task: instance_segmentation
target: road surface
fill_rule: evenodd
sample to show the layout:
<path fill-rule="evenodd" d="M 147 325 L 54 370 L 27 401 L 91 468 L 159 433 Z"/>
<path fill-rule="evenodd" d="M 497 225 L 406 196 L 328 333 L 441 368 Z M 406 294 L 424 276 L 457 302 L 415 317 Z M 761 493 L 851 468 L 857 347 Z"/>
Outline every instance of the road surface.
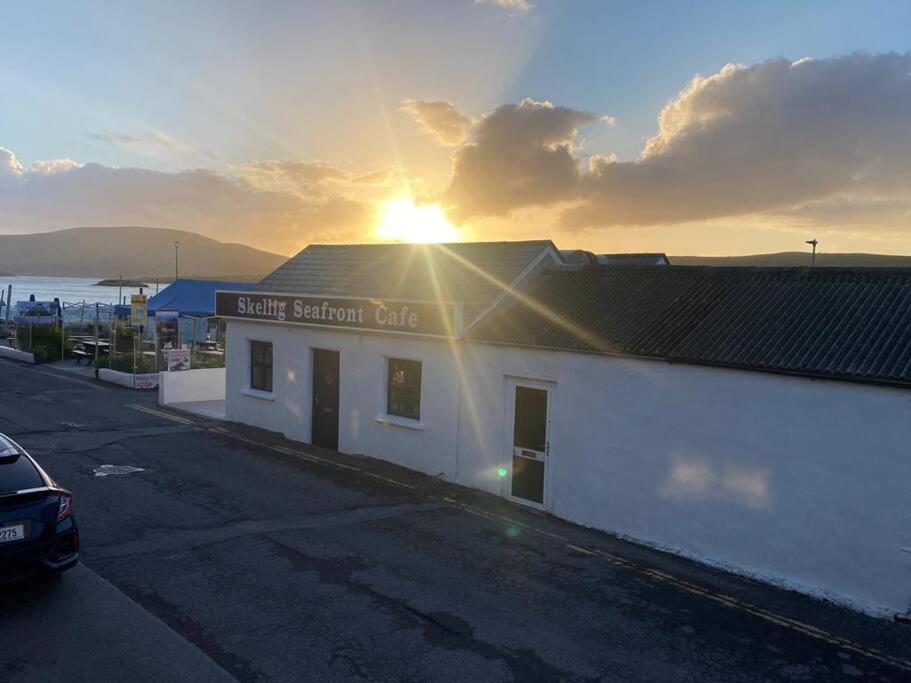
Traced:
<path fill-rule="evenodd" d="M 49 370 L 0 360 L 0 429 L 21 442 L 63 483 L 74 491 L 83 547 L 83 564 L 60 580 L 0 590 L 0 679 L 16 681 L 86 680 L 393 681 L 682 681 L 911 680 L 911 627 L 864 616 L 805 597 L 719 572 L 378 461 L 314 449 L 267 433 L 158 408 L 152 396 Z M 136 468 L 117 475 L 106 465 Z"/>

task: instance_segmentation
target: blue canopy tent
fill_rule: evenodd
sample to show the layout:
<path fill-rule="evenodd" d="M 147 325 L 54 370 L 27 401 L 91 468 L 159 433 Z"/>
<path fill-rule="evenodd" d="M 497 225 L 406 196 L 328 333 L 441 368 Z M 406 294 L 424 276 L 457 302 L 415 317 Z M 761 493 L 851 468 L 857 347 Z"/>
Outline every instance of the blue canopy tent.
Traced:
<path fill-rule="evenodd" d="M 251 283 L 227 281 L 183 279 L 178 279 L 150 298 L 148 304 L 148 314 L 150 318 L 155 317 L 158 310 L 178 311 L 180 339 L 187 340 L 203 341 L 210 330 L 208 323 L 199 325 L 200 320 L 213 317 L 215 313 L 215 294 L 216 290 L 243 291 L 251 288 Z M 150 328 L 155 328 L 154 323 L 150 320 Z"/>
<path fill-rule="evenodd" d="M 177 310 L 180 316 L 203 318 L 214 316 L 215 312 L 215 294 L 216 290 L 242 291 L 252 288 L 250 283 L 227 281 L 183 279 L 178 279 L 150 298 L 148 305 L 149 316 L 154 316 L 158 309 Z"/>

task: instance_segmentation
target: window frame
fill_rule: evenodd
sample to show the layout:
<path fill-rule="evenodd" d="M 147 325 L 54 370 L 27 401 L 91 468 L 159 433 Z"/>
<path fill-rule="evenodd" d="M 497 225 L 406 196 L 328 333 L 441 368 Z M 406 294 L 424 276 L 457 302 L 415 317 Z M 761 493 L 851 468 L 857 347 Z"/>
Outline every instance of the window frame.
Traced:
<path fill-rule="evenodd" d="M 421 408 L 423 373 L 423 364 L 421 360 L 395 357 L 386 357 L 386 415 L 397 419 L 412 421 L 419 424 L 421 420 Z M 402 411 L 393 413 L 393 392 L 397 390 L 416 391 L 415 412 Z M 402 385 L 393 384 L 394 364 L 402 364 L 406 366 L 405 371 L 406 382 Z M 418 371 L 415 373 L 409 373 L 407 365 Z M 417 375 L 416 381 L 408 381 L 409 376 Z"/>
<path fill-rule="evenodd" d="M 271 341 L 257 340 L 250 339 L 249 342 L 249 364 L 248 387 L 250 391 L 266 394 L 272 394 L 274 385 L 274 346 Z M 262 368 L 262 375 L 263 383 L 260 387 L 255 384 L 255 376 L 257 368 Z M 257 348 L 268 349 L 268 363 L 264 354 L 258 361 L 256 357 Z"/>

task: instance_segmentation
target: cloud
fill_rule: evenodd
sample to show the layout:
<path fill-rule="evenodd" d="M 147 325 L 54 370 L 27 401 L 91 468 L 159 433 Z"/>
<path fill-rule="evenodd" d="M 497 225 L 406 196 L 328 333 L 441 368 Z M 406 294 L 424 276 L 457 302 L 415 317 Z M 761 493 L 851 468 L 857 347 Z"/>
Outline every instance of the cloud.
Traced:
<path fill-rule="evenodd" d="M 40 160 L 36 161 L 31 164 L 31 170 L 36 173 L 47 175 L 54 173 L 62 172 L 82 167 L 82 165 L 76 161 L 68 158 L 48 160 Z"/>
<path fill-rule="evenodd" d="M 899 196 L 887 197 L 867 197 L 844 194 L 807 202 L 768 212 L 763 217 L 772 223 L 800 229 L 815 228 L 823 230 L 843 229 L 864 232 L 872 229 L 884 233 L 907 233 L 911 222 L 911 200 Z"/>
<path fill-rule="evenodd" d="M 528 0 L 475 0 L 477 4 L 484 4 L 493 5 L 507 10 L 514 14 L 525 14 L 531 12 L 535 6 Z"/>
<path fill-rule="evenodd" d="M 253 185 L 264 189 L 307 190 L 311 192 L 321 192 L 321 185 L 327 181 L 336 180 L 346 180 L 350 177 L 350 173 L 322 162 L 297 160 L 264 160 L 252 162 L 242 167 L 241 172 L 244 179 Z"/>
<path fill-rule="evenodd" d="M 439 143 L 446 146 L 454 146 L 462 144 L 465 140 L 471 127 L 472 123 L 470 118 L 460 113 L 452 103 L 445 101 L 424 101 L 412 99 L 402 101 L 402 109 L 426 132 L 434 136 Z"/>
<path fill-rule="evenodd" d="M 30 167 L 24 167 L 13 152 L 6 148 L 0 146 L 0 190 L 5 186 L 9 188 L 16 188 L 24 178 L 33 173 L 46 175 L 69 170 L 80 167 L 79 163 L 71 159 L 40 160 L 32 163 Z"/>
<path fill-rule="evenodd" d="M 4 184 L 8 184 L 18 181 L 24 172 L 24 168 L 13 152 L 3 147 L 0 147 L 0 189 Z"/>
<path fill-rule="evenodd" d="M 304 160 L 260 160 L 232 167 L 240 183 L 262 191 L 274 191 L 290 193 L 310 200 L 319 199 L 323 200 L 338 197 L 357 202 L 368 203 L 388 198 L 392 191 L 419 184 L 420 179 L 408 175 L 401 169 L 392 168 L 367 171 L 356 171 L 340 168 L 324 162 Z"/>
<path fill-rule="evenodd" d="M 481 215 L 504 215 L 515 209 L 564 201 L 575 194 L 580 183 L 581 172 L 574 148 L 579 126 L 597 121 L 595 114 L 525 98 L 519 105 L 502 105 L 479 121 L 473 129 L 471 139 L 457 150 L 454 156 L 452 181 L 441 197 L 458 221 Z"/>
<path fill-rule="evenodd" d="M 590 115 L 561 107 L 502 106 L 481 121 L 471 139 L 455 151 L 451 185 L 443 194 L 453 216 L 504 215 L 515 209 L 536 206 L 565 207 L 560 222 L 570 228 L 625 225 L 658 225 L 740 216 L 774 216 L 777 221 L 806 220 L 811 214 L 838 223 L 839 211 L 822 211 L 836 200 L 856 206 L 856 213 L 886 212 L 898 219 L 905 209 L 899 205 L 911 187 L 911 54 L 854 54 L 830 59 L 771 60 L 750 66 L 728 65 L 712 76 L 696 78 L 659 112 L 658 133 L 647 142 L 639 159 L 623 162 L 609 156 L 594 156 L 586 160 L 579 151 L 578 126 L 592 121 Z M 548 130 L 548 135 L 522 134 L 522 127 L 533 112 L 537 118 L 532 130 Z"/>
<path fill-rule="evenodd" d="M 149 131 L 138 135 L 118 132 L 97 132 L 87 133 L 88 138 L 114 146 L 127 147 L 134 147 L 163 150 L 183 154 L 199 154 L 214 159 L 214 155 L 208 150 L 202 147 L 186 144 L 165 133 L 157 131 Z"/>
<path fill-rule="evenodd" d="M 255 187 L 241 178 L 233 178 L 208 170 L 195 170 L 173 173 L 133 168 L 115 168 L 92 163 L 79 165 L 74 162 L 38 162 L 31 168 L 24 167 L 10 151 L 0 148 L 0 213 L 4 232 L 32 232 L 77 226 L 139 225 L 188 229 L 223 241 L 247 243 L 289 254 L 312 241 L 349 241 L 360 238 L 376 221 L 372 203 L 326 193 L 311 194 Z"/>

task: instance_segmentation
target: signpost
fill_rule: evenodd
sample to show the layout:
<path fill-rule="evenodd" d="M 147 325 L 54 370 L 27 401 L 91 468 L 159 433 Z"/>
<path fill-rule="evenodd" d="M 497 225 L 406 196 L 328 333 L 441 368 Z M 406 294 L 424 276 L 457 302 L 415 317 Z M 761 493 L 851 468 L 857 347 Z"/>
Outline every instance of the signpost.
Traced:
<path fill-rule="evenodd" d="M 145 326 L 148 315 L 148 297 L 142 294 L 131 295 L 131 325 L 134 327 L 138 326 L 141 328 Z"/>
<path fill-rule="evenodd" d="M 137 348 L 148 316 L 147 297 L 141 294 L 131 296 L 131 307 L 130 311 L 131 325 L 134 329 L 133 338 L 133 367 L 134 389 L 136 384 L 136 358 Z M 136 329 L 138 326 L 138 334 Z"/>

